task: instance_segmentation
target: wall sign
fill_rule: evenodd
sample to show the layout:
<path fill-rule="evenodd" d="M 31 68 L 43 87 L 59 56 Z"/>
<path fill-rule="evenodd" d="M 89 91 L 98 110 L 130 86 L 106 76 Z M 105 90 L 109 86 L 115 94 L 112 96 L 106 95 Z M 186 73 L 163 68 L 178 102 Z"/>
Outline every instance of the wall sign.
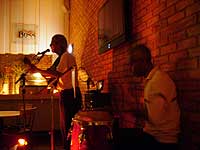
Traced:
<path fill-rule="evenodd" d="M 19 23 L 13 25 L 13 42 L 17 44 L 23 42 L 23 44 L 36 44 L 37 42 L 37 37 L 38 37 L 37 32 L 38 28 L 37 25 L 33 24 L 17 24 Z"/>

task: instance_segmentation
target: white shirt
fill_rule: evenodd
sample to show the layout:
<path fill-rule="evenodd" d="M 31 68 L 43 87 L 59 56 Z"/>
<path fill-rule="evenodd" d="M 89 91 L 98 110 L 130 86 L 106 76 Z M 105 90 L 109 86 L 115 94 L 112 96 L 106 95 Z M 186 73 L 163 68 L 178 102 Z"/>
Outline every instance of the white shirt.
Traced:
<path fill-rule="evenodd" d="M 58 71 L 62 73 L 63 73 L 68 69 L 71 67 L 75 67 L 76 69 L 75 65 L 76 67 L 76 62 L 75 57 L 67 52 L 64 52 L 61 57 L 60 60 L 60 61 L 56 69 Z M 74 88 L 75 85 L 72 84 L 75 84 L 72 79 L 73 79 L 72 74 L 75 74 L 73 73 L 74 69 L 73 69 L 67 72 L 59 78 L 58 84 L 57 85 L 57 89 L 59 90 L 70 89 Z M 77 76 L 74 76 L 75 79 L 74 80 L 76 81 Z"/>
<path fill-rule="evenodd" d="M 158 141 L 165 143 L 176 143 L 178 139 L 178 134 L 180 130 L 180 111 L 179 106 L 177 101 L 177 97 L 176 88 L 174 83 L 168 75 L 164 72 L 163 72 L 156 67 L 149 73 L 149 74 L 146 80 L 144 91 L 144 102 L 146 111 L 147 119 L 145 123 L 144 131 L 150 134 L 155 137 Z"/>

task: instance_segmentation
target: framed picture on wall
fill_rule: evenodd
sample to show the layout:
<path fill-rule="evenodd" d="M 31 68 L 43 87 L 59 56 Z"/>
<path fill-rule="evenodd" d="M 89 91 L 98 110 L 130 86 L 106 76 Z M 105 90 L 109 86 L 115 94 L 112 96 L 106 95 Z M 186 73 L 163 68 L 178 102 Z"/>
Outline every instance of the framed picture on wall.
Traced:
<path fill-rule="evenodd" d="M 126 41 L 130 40 L 131 38 L 131 26 L 132 28 L 131 22 L 132 24 L 131 15 L 132 15 L 131 10 L 131 1 L 129 0 L 107 0 L 103 6 L 100 9 L 98 13 L 98 36 L 99 52 L 102 53 L 119 45 Z"/>

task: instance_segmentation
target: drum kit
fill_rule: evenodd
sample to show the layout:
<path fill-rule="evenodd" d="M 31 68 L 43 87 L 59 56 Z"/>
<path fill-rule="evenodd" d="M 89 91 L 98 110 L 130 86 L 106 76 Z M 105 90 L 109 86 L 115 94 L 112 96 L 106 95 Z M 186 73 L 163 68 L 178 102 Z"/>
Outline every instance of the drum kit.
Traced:
<path fill-rule="evenodd" d="M 72 121 L 72 124 L 71 129 L 69 134 L 70 134 L 71 141 L 70 148 L 72 150 L 112 150 L 113 148 L 113 137 L 112 133 L 113 119 L 112 115 L 107 106 L 105 107 L 103 106 L 111 103 L 103 103 L 103 104 L 96 101 L 102 101 L 99 99 L 103 98 L 107 100 L 109 100 L 110 99 L 109 94 L 101 93 L 102 87 L 103 89 L 103 83 L 101 79 L 100 83 L 97 83 L 97 90 L 93 91 L 95 90 L 90 91 L 89 88 L 85 96 L 85 100 L 86 102 L 84 108 L 77 113 L 74 117 Z"/>

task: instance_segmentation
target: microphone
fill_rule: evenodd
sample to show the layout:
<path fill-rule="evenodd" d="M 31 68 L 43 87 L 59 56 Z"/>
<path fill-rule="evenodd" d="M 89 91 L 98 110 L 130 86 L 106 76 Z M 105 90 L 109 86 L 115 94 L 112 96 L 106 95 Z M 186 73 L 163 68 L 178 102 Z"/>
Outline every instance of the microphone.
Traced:
<path fill-rule="evenodd" d="M 46 49 L 46 50 L 42 52 L 38 52 L 37 55 L 41 55 L 42 54 L 43 55 L 48 52 L 50 52 L 50 49 Z"/>

